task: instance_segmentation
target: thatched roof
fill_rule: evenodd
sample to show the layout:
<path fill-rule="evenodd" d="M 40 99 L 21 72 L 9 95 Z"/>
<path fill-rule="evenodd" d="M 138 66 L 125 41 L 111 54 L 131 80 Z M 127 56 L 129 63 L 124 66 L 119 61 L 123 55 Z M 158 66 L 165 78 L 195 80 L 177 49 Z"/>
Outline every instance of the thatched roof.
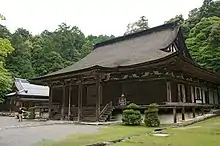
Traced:
<path fill-rule="evenodd" d="M 138 64 L 155 60 L 165 57 L 173 53 L 171 52 L 167 52 L 160 50 L 169 46 L 175 39 L 179 31 L 179 27 L 177 27 L 173 24 L 166 24 L 160 26 L 143 31 L 112 39 L 95 45 L 94 50 L 88 55 L 84 58 L 72 65 L 65 68 L 52 73 L 45 76 L 44 77 L 62 74 L 81 70 L 90 68 L 96 66 L 111 68 L 122 66 L 128 66 Z"/>

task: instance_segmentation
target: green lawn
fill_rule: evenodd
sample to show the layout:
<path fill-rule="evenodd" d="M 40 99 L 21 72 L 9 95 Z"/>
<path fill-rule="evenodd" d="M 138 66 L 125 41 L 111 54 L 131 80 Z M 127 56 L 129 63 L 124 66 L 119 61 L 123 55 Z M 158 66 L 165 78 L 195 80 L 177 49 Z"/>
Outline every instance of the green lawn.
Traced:
<path fill-rule="evenodd" d="M 220 117 L 218 117 L 196 124 L 187 127 L 177 128 L 168 128 L 166 132 L 170 134 L 170 137 L 157 137 L 146 135 L 135 137 L 127 141 L 114 144 L 114 146 L 220 146 Z M 128 137 L 134 135 L 148 133 L 154 130 L 153 129 L 140 126 L 131 127 L 127 126 L 123 126 L 117 125 L 119 126 L 110 126 L 106 128 L 102 128 L 98 134 L 92 134 L 72 135 L 68 137 L 64 140 L 57 142 L 48 142 L 50 141 L 36 144 L 39 146 L 85 146 L 86 144 L 90 144 L 98 142 L 107 141 L 117 139 L 123 137 Z"/>
<path fill-rule="evenodd" d="M 203 122 L 186 127 L 169 129 L 165 131 L 171 135 L 168 137 L 156 137 L 147 135 L 138 137 L 135 137 L 127 141 L 116 144 L 113 146 L 220 146 L 220 117 L 208 120 L 207 120 Z"/>
<path fill-rule="evenodd" d="M 42 142 L 35 144 L 38 146 L 84 146 L 87 144 L 91 144 L 110 140 L 114 140 L 119 138 L 128 137 L 134 135 L 140 134 L 140 133 L 144 134 L 144 133 L 152 131 L 152 129 L 141 126 L 133 126 L 135 127 L 128 126 L 116 125 L 112 125 L 112 126 L 101 128 L 99 133 L 93 134 L 77 134 L 71 135 L 65 139 L 61 141 L 57 142 L 49 141 Z"/>

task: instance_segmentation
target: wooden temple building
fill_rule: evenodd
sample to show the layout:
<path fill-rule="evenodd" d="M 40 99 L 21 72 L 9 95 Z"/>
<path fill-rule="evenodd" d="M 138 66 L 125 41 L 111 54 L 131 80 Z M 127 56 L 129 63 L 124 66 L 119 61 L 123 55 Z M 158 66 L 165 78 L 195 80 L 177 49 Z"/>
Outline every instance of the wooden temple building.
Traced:
<path fill-rule="evenodd" d="M 192 110 L 195 118 L 195 108 L 200 108 L 213 107 L 219 104 L 219 99 L 218 86 L 220 82 L 220 75 L 214 72 L 201 67 L 193 61 L 185 44 L 181 28 L 174 23 L 169 23 L 146 30 L 115 38 L 96 44 L 92 52 L 82 59 L 74 64 L 65 68 L 44 76 L 34 79 L 44 83 L 50 87 L 49 106 L 49 115 L 51 119 L 58 114 L 61 119 L 71 118 L 80 121 L 86 120 L 97 121 L 107 121 L 114 111 L 123 108 L 125 105 L 119 105 L 119 99 L 123 93 L 127 102 L 132 102 L 144 107 L 152 103 L 157 103 L 162 108 L 170 108 L 174 115 L 174 122 L 177 122 L 176 115 L 179 108 L 181 112 L 183 121 L 185 110 Z"/>

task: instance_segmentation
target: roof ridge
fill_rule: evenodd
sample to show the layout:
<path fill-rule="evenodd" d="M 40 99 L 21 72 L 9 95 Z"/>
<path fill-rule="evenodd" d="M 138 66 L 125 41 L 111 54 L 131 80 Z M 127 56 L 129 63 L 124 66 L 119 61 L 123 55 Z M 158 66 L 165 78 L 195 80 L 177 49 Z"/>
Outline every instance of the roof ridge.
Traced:
<path fill-rule="evenodd" d="M 96 48 L 111 44 L 121 41 L 123 41 L 129 39 L 138 37 L 144 35 L 157 31 L 162 30 L 168 28 L 172 28 L 172 29 L 176 27 L 177 27 L 177 23 L 176 22 L 172 22 L 170 23 L 169 23 L 161 25 L 154 27 L 144 30 L 136 32 L 122 36 L 121 36 L 114 38 L 98 43 L 94 45 L 94 49 L 96 49 Z"/>
<path fill-rule="evenodd" d="M 27 88 L 26 90 L 22 84 L 21 80 L 25 80 L 28 81 L 25 79 L 20 78 L 16 78 L 14 79 L 17 80 L 17 83 L 18 81 L 19 85 L 22 89 L 17 92 L 22 92 L 27 90 Z M 30 84 L 29 81 L 28 83 Z"/>

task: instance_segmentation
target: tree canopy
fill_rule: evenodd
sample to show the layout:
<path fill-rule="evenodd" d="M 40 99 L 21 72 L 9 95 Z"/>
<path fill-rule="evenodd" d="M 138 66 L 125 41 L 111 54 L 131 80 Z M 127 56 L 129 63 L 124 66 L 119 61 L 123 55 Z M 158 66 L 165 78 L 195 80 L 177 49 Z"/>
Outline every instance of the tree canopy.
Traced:
<path fill-rule="evenodd" d="M 4 100 L 3 99 L 5 93 L 10 90 L 11 86 L 11 76 L 9 72 L 5 69 L 5 59 L 8 55 L 9 54 L 14 50 L 9 40 L 5 38 L 0 38 L 0 102 L 1 104 Z M 0 17 L 1 15 L 1 19 L 4 18 L 1 14 Z"/>
<path fill-rule="evenodd" d="M 204 18 L 198 23 L 190 30 L 189 36 L 186 41 L 193 59 L 201 65 L 207 68 L 210 68 L 218 72 L 220 72 L 220 18 L 218 17 L 211 17 L 207 18 Z"/>
<path fill-rule="evenodd" d="M 146 16 L 141 16 L 136 22 L 130 23 L 127 25 L 127 29 L 125 33 L 125 35 L 128 34 L 140 31 L 145 30 L 149 28 L 148 23 L 148 18 L 147 20 Z"/>

